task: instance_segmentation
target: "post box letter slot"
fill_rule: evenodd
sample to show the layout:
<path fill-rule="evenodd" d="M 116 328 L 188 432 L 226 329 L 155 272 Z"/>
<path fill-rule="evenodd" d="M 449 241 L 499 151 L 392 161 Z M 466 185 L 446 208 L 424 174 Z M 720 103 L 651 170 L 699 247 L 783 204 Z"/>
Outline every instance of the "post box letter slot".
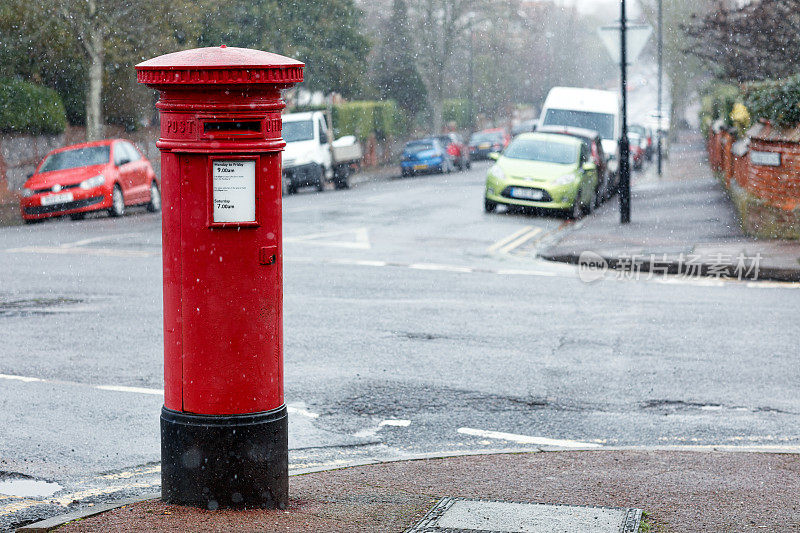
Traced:
<path fill-rule="evenodd" d="M 204 122 L 204 134 L 219 134 L 256 133 L 261 133 L 261 121 L 222 121 L 218 122 Z"/>

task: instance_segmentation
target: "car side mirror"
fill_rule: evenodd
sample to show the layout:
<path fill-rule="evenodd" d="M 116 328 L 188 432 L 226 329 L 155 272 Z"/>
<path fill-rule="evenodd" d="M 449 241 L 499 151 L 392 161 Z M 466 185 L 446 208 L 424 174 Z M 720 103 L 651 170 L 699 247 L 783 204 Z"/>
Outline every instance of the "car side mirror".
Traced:
<path fill-rule="evenodd" d="M 35 174 L 33 173 L 29 173 L 28 175 L 27 173 L 27 178 L 25 179 L 29 179 Z"/>
<path fill-rule="evenodd" d="M 584 171 L 593 171 L 597 169 L 597 168 L 596 164 L 591 162 L 587 162 L 582 167 Z"/>
<path fill-rule="evenodd" d="M 322 132 L 322 130 L 319 135 L 319 141 L 321 145 L 327 144 L 328 142 L 328 136 L 326 132 Z"/>
<path fill-rule="evenodd" d="M 500 154 L 499 152 L 490 152 L 488 155 L 489 158 L 495 161 L 499 160 Z"/>

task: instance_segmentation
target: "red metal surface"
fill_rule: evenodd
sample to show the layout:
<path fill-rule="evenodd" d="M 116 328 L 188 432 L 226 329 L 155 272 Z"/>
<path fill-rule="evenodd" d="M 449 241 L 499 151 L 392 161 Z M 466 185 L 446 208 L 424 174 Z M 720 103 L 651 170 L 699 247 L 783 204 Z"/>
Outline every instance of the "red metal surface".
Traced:
<path fill-rule="evenodd" d="M 255 50 L 221 47 L 189 50 L 155 58 L 137 65 L 137 80 L 161 91 L 157 106 L 161 113 L 161 137 L 157 143 L 162 152 L 162 211 L 164 284 L 165 382 L 165 407 L 173 410 L 210 415 L 254 413 L 278 408 L 283 404 L 282 319 L 281 174 L 280 153 L 285 144 L 281 137 L 281 110 L 285 107 L 279 91 L 301 80 L 303 64 L 289 58 Z M 255 190 L 256 222 L 214 223 L 212 213 L 212 160 L 255 160 Z"/>
<path fill-rule="evenodd" d="M 22 218 L 26 220 L 37 220 L 46 218 L 109 209 L 112 204 L 112 192 L 115 185 L 119 185 L 122 191 L 125 205 L 132 205 L 150 202 L 150 185 L 154 179 L 158 181 L 150 163 L 138 149 L 141 159 L 119 167 L 114 165 L 114 152 L 120 141 L 126 141 L 135 147 L 132 142 L 125 139 L 107 139 L 103 140 L 72 145 L 52 150 L 39 162 L 33 175 L 24 183 L 23 187 L 37 191 L 41 191 L 26 197 L 20 197 L 20 210 Z M 104 164 L 78 167 L 44 172 L 40 171 L 44 162 L 50 155 L 61 152 L 98 146 L 109 146 L 109 159 Z M 75 202 L 100 198 L 98 202 L 84 207 L 70 208 L 68 203 L 62 208 L 41 214 L 26 214 L 26 208 L 35 208 L 43 205 L 42 200 L 49 195 L 69 192 Z M 88 189 L 76 187 L 80 182 L 98 175 L 103 175 L 105 179 L 104 184 Z M 53 192 L 52 188 L 57 185 L 61 186 L 60 190 Z"/>

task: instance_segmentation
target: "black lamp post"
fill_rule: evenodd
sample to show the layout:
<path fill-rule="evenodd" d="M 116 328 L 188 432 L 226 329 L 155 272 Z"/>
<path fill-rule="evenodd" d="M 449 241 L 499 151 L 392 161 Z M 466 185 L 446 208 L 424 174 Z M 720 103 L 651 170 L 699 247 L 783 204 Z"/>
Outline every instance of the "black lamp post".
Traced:
<path fill-rule="evenodd" d="M 663 73 L 663 2 L 660 0 L 658 2 L 658 107 L 657 146 L 657 161 L 658 175 L 662 177 L 662 113 Z"/>
<path fill-rule="evenodd" d="M 620 177 L 619 184 L 620 206 L 620 220 L 622 224 L 630 223 L 630 176 L 629 153 L 630 148 L 628 139 L 627 116 L 627 41 L 626 34 L 627 30 L 626 9 L 626 0 L 621 0 L 620 38 L 621 46 L 621 80 L 622 106 L 621 135 L 619 141 L 619 169 Z"/>

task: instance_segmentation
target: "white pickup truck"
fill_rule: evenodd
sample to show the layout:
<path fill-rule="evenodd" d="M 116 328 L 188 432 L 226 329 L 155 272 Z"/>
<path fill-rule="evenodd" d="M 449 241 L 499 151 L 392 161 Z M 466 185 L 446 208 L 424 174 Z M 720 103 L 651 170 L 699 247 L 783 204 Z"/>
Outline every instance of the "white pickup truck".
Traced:
<path fill-rule="evenodd" d="M 354 137 L 349 136 L 333 141 L 323 111 L 286 114 L 282 116 L 283 124 L 282 134 L 286 144 L 282 159 L 283 169 L 284 190 L 288 194 L 294 194 L 299 187 L 314 186 L 320 191 L 324 190 L 326 182 L 331 181 L 337 189 L 343 189 L 349 186 L 348 180 L 352 167 L 358 165 L 362 156 L 361 146 Z"/>

